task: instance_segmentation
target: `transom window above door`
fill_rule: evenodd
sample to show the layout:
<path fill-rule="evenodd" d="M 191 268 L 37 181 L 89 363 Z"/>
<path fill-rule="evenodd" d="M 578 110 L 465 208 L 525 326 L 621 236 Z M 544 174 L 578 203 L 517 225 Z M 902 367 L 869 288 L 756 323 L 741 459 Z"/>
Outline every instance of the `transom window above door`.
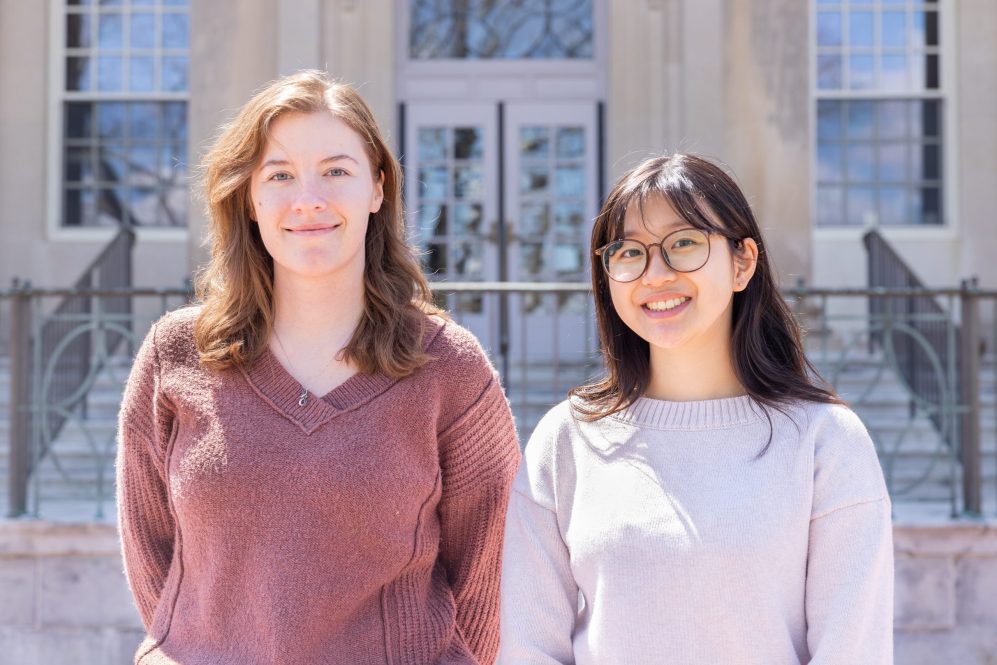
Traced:
<path fill-rule="evenodd" d="M 593 0 L 520 0 L 515 2 L 488 0 L 409 0 L 409 55 L 413 60 L 468 59 L 588 59 L 593 58 Z"/>

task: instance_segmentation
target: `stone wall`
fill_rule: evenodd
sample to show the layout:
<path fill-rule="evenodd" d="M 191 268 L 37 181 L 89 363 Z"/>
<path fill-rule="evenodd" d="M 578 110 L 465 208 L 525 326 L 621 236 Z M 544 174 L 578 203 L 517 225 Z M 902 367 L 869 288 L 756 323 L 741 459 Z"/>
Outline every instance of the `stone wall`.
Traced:
<path fill-rule="evenodd" d="M 38 665 L 54 663 L 78 663 L 90 665 L 127 665 L 143 632 L 123 577 L 115 527 L 110 524 L 61 524 L 32 521 L 0 521 L 0 665 Z M 895 527 L 896 565 L 896 665 L 983 665 L 997 662 L 997 522 L 898 523 Z"/>

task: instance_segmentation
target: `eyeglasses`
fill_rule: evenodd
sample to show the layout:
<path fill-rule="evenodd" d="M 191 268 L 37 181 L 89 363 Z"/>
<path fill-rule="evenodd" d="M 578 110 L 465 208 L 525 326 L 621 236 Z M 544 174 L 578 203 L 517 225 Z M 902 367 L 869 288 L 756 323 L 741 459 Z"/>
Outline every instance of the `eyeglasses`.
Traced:
<path fill-rule="evenodd" d="M 633 239 L 615 240 L 594 251 L 595 255 L 600 257 L 602 266 L 608 276 L 615 281 L 625 283 L 634 281 L 643 276 L 647 269 L 652 248 L 657 247 L 667 265 L 674 271 L 685 273 L 696 271 L 705 265 L 710 255 L 709 235 L 700 229 L 686 228 L 671 233 L 658 243 L 648 245 Z"/>

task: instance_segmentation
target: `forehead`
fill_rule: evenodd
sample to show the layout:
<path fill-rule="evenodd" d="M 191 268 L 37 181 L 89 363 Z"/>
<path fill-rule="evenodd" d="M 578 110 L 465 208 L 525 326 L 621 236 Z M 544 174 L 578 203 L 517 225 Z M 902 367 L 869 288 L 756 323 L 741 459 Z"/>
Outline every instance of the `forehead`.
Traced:
<path fill-rule="evenodd" d="M 668 200 L 658 194 L 647 198 L 643 201 L 636 199 L 628 205 L 623 220 L 623 231 L 625 235 L 643 235 L 662 236 L 678 228 L 687 227 L 691 224 L 677 212 Z"/>
<path fill-rule="evenodd" d="M 364 142 L 358 133 L 343 121 L 330 112 L 321 111 L 311 113 L 291 112 L 280 115 L 271 123 L 264 151 L 266 157 L 279 153 L 283 156 L 306 159 L 311 156 L 320 155 L 319 160 L 334 155 L 345 154 L 359 161 L 367 162 Z"/>

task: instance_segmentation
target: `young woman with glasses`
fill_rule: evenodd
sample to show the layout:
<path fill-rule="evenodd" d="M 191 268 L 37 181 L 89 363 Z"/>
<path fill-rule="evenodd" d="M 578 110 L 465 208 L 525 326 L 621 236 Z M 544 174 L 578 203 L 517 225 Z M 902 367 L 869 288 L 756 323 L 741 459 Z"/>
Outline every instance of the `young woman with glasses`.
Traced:
<path fill-rule="evenodd" d="M 778 289 L 757 224 L 741 190 L 723 170 L 699 157 L 680 154 L 648 160 L 621 178 L 610 194 L 592 230 L 592 280 L 606 376 L 571 391 L 570 399 L 551 410 L 533 432 L 514 486 L 507 520 L 502 589 L 502 639 L 499 663 L 514 665 L 565 663 L 609 665 L 642 663 L 802 665 L 885 665 L 892 662 L 893 569 L 890 502 L 874 447 L 862 423 L 819 379 L 803 352 L 798 328 Z"/>
<path fill-rule="evenodd" d="M 497 377 L 478 343 L 468 332 L 438 316 L 413 251 L 404 240 L 399 168 L 366 104 L 352 88 L 310 71 L 279 79 L 256 94 L 222 132 L 207 154 L 203 171 L 211 234 L 211 261 L 199 282 L 201 305 L 170 313 L 153 326 L 136 358 L 121 408 L 118 471 L 118 503 L 125 569 L 147 636 L 136 655 L 136 662 L 181 664 L 492 663 L 497 652 L 500 557 L 507 499 L 520 454 L 512 418 Z"/>

